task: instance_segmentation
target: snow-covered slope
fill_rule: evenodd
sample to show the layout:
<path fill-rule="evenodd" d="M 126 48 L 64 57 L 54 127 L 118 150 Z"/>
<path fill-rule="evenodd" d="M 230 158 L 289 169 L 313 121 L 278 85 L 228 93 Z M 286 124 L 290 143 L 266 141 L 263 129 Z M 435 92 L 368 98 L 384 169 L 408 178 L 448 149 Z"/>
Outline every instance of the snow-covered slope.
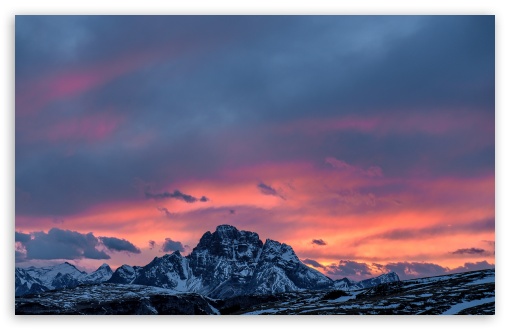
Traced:
<path fill-rule="evenodd" d="M 177 251 L 171 254 L 168 254 L 160 258 L 156 258 L 150 263 L 144 267 L 141 268 L 136 278 L 132 283 L 136 284 L 161 287 L 172 289 L 183 292 L 190 291 L 188 287 L 187 281 L 190 274 L 188 264 L 188 260 L 182 257 L 179 251 Z"/>
<path fill-rule="evenodd" d="M 44 292 L 49 290 L 75 287 L 81 284 L 96 284 L 104 282 L 110 278 L 113 272 L 107 264 L 104 264 L 95 271 L 89 274 L 79 270 L 72 264 L 66 262 L 53 266 L 43 267 L 39 268 L 35 267 L 30 267 L 26 269 L 18 268 L 15 269 L 15 296 Z"/>
<path fill-rule="evenodd" d="M 124 264 L 115 271 L 107 282 L 111 283 L 124 284 L 130 284 L 134 282 L 139 274 L 140 270 L 143 267 L 135 266 L 134 267 Z"/>
<path fill-rule="evenodd" d="M 276 293 L 305 290 L 316 290 L 331 287 L 334 281 L 317 271 L 308 267 L 302 263 L 300 261 L 290 246 L 273 240 L 267 239 L 263 247 L 259 262 L 256 268 L 256 273 L 251 283 L 251 293 L 263 294 Z"/>
<path fill-rule="evenodd" d="M 25 269 L 19 268 L 15 268 L 15 296 L 19 296 L 28 294 L 37 293 L 43 292 L 49 290 L 46 286 L 43 285 L 41 281 L 37 278 L 32 277 Z"/>
<path fill-rule="evenodd" d="M 104 263 L 95 271 L 89 274 L 84 275 L 80 278 L 81 282 L 85 283 L 86 284 L 101 283 L 106 281 L 110 279 L 113 273 L 113 272 L 109 265 L 105 263 Z"/>
<path fill-rule="evenodd" d="M 262 250 L 263 244 L 257 233 L 246 231 L 239 231 L 235 227 L 228 225 L 222 225 L 217 227 L 214 233 L 207 232 L 203 235 L 198 244 L 187 258 L 193 275 L 198 279 L 195 289 L 199 293 L 216 296 L 243 294 L 246 286 L 250 281 L 253 275 L 260 254 Z"/>
<path fill-rule="evenodd" d="M 72 281 L 77 280 L 87 274 L 79 270 L 73 265 L 67 262 L 53 266 L 39 268 L 33 267 L 27 268 L 26 272 L 31 276 L 38 279 L 43 285 L 50 289 L 59 288 L 66 285 L 68 281 Z"/>

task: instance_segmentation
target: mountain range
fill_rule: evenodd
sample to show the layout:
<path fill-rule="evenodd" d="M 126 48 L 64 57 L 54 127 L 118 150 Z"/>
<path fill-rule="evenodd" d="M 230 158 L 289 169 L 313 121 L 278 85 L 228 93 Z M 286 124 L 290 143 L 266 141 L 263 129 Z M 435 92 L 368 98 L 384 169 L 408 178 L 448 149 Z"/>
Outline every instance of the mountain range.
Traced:
<path fill-rule="evenodd" d="M 67 262 L 56 266 L 40 268 L 16 268 L 15 273 L 16 296 L 20 296 L 58 289 L 72 288 L 81 285 L 95 285 L 104 283 L 158 287 L 184 293 L 196 293 L 214 299 L 222 299 L 245 295 L 263 295 L 314 290 L 355 290 L 372 287 L 385 283 L 399 281 L 397 274 L 393 272 L 358 282 L 347 279 L 334 280 L 302 263 L 289 245 L 268 239 L 263 244 L 257 233 L 241 230 L 229 225 L 219 225 L 214 233 L 206 232 L 189 255 L 183 256 L 178 251 L 155 258 L 145 266 L 135 266 L 123 265 L 114 271 L 105 263 L 92 273 L 83 272 Z"/>

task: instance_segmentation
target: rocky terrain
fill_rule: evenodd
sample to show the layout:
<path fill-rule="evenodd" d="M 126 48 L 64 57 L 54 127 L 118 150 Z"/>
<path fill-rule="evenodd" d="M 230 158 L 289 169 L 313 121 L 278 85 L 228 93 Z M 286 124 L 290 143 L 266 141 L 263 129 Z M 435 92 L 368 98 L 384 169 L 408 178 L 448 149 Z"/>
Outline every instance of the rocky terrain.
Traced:
<path fill-rule="evenodd" d="M 97 285 L 81 285 L 75 288 L 55 290 L 16 298 L 15 314 L 224 314 L 313 314 L 317 315 L 334 314 L 364 315 L 369 314 L 399 314 L 403 315 L 434 314 L 495 314 L 495 274 L 494 269 L 380 284 L 369 288 L 346 291 L 332 289 L 269 294 L 240 295 L 224 299 L 214 299 L 194 293 L 184 293 L 169 289 L 133 284 L 125 285 L 104 283 Z"/>

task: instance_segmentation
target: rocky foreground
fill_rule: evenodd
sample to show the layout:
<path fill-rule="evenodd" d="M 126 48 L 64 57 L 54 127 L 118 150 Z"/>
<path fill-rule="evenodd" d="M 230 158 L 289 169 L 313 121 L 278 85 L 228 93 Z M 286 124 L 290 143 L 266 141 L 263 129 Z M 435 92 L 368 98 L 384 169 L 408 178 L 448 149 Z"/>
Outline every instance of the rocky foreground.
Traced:
<path fill-rule="evenodd" d="M 346 314 L 362 315 L 367 314 L 408 314 L 412 315 L 423 314 L 495 314 L 495 269 L 461 273 L 435 277 L 385 283 L 369 288 L 350 291 L 334 290 L 313 290 L 273 294 L 243 295 L 225 299 L 214 299 L 195 293 L 183 293 L 175 290 L 141 285 L 104 283 L 96 285 L 82 285 L 73 288 L 50 291 L 15 298 L 15 314 L 92 314 L 97 315 L 112 314 L 223 314 Z"/>

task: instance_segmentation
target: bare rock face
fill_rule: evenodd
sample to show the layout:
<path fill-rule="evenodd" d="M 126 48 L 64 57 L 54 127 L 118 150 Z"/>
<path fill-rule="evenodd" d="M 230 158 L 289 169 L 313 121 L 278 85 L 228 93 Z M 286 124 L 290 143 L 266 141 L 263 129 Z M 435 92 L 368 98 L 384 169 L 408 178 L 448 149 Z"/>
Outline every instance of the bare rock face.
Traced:
<path fill-rule="evenodd" d="M 249 283 L 257 265 L 258 259 L 263 247 L 263 243 L 259 238 L 258 234 L 247 231 L 239 231 L 235 227 L 228 225 L 222 225 L 217 227 L 214 233 L 206 232 L 188 257 L 190 267 L 194 276 L 199 279 L 201 283 L 199 291 L 206 294 L 210 293 L 214 296 L 228 294 L 234 294 L 239 291 Z"/>

